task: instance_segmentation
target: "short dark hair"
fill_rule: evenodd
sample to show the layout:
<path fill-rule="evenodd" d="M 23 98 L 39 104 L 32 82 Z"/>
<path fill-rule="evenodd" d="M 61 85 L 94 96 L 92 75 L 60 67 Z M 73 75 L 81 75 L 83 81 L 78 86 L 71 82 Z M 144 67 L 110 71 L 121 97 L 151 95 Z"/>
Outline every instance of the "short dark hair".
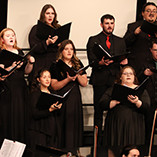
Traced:
<path fill-rule="evenodd" d="M 155 3 L 151 2 L 147 2 L 149 3 L 145 3 L 142 8 L 142 12 L 144 12 L 146 7 L 149 5 L 153 5 L 153 6 L 157 7 Z"/>
<path fill-rule="evenodd" d="M 112 20 L 112 18 L 115 22 L 115 19 L 112 15 L 108 14 L 106 14 L 102 16 L 100 20 L 101 20 L 101 23 L 105 22 L 104 21 L 104 19 L 108 19 Z"/>
<path fill-rule="evenodd" d="M 157 44 L 157 39 L 155 38 L 153 38 L 150 42 L 149 47 L 152 48 L 154 44 Z"/>
<path fill-rule="evenodd" d="M 130 152 L 132 149 L 136 149 L 139 150 L 137 146 L 133 145 L 128 145 L 124 147 L 121 152 L 121 157 L 122 157 L 122 155 L 128 156 Z"/>

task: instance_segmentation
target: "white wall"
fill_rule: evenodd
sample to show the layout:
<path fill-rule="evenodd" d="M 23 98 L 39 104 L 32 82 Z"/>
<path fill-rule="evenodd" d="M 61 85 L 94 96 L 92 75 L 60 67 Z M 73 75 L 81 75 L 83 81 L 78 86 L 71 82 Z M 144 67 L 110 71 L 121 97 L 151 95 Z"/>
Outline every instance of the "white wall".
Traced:
<path fill-rule="evenodd" d="M 147 2 L 155 2 L 153 3 L 157 4 L 157 0 L 147 0 Z"/>
<path fill-rule="evenodd" d="M 18 42 L 18 46 L 22 48 L 29 48 L 28 41 L 28 34 L 32 26 L 36 23 L 39 18 L 40 12 L 43 6 L 48 3 L 52 4 L 55 8 L 57 12 L 58 16 L 59 23 L 62 25 L 69 22 L 72 22 L 72 26 L 70 35 L 70 39 L 74 41 L 76 48 L 86 48 L 86 44 L 88 40 L 89 36 L 97 34 L 101 31 L 100 23 L 100 19 L 103 14 L 109 13 L 115 16 L 116 20 L 116 25 L 114 33 L 120 36 L 123 36 L 126 30 L 127 24 L 131 22 L 135 21 L 136 13 L 136 0 L 109 0 L 111 1 L 105 0 L 25 0 L 8 0 L 8 12 L 7 27 L 10 27 L 14 29 L 16 33 Z"/>

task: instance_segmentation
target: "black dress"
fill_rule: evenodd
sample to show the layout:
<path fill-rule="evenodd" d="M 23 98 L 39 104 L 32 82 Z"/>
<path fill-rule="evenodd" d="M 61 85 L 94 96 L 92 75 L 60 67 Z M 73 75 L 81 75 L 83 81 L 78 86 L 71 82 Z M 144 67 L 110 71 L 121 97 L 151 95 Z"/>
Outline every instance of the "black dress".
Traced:
<path fill-rule="evenodd" d="M 82 103 L 80 90 L 78 81 L 74 81 L 69 83 L 57 92 L 61 94 L 61 95 L 67 91 L 73 86 L 73 87 L 61 109 L 60 119 L 60 123 L 62 127 L 62 133 L 64 140 L 63 148 L 75 148 L 81 146 L 82 146 L 83 125 L 83 116 Z M 59 81 L 64 80 L 67 76 L 66 77 L 66 72 L 61 70 L 57 63 L 52 65 L 50 69 L 52 79 L 56 79 Z M 80 62 L 81 67 L 83 67 L 82 63 Z M 85 74 L 85 73 L 86 72 L 82 73 Z"/>
<path fill-rule="evenodd" d="M 144 144 L 145 142 L 145 112 L 149 106 L 150 104 L 150 100 L 148 94 L 145 89 L 145 91 L 144 91 L 139 99 L 142 101 L 142 106 L 138 109 L 135 105 L 128 101 L 127 102 L 116 105 L 117 106 L 109 110 L 109 104 L 112 99 L 111 96 L 113 88 L 109 88 L 109 90 L 104 94 L 100 100 L 100 104 L 102 105 L 103 109 L 108 110 L 108 112 L 105 121 L 104 130 L 103 143 L 104 145 L 113 146 L 123 146 L 131 144 L 140 145 Z"/>
<path fill-rule="evenodd" d="M 45 68 L 49 69 L 52 63 L 56 61 L 56 57 L 58 46 L 56 45 L 50 44 L 52 45 L 47 46 L 46 41 L 47 40 L 40 39 L 37 35 L 37 25 L 34 25 L 31 30 L 29 34 L 29 42 L 30 48 L 33 48 L 36 44 L 36 46 L 33 50 L 32 54 L 35 58 L 35 60 L 36 60 L 34 65 L 33 70 L 29 76 L 29 81 L 31 82 L 33 78 L 33 75 L 37 73 L 40 69 Z"/>
<path fill-rule="evenodd" d="M 26 143 L 26 134 L 27 120 L 26 116 L 27 104 L 28 97 L 27 99 L 28 93 L 28 89 L 24 76 L 24 71 L 26 63 L 24 63 L 22 67 L 18 69 L 7 78 L 6 77 L 5 81 L 2 81 L 1 84 L 4 88 L 3 87 L 4 91 L 0 94 L 1 117 L 0 119 L 1 123 L 0 121 L 1 143 L 4 138 L 7 138 L 11 140 L 15 140 L 17 141 Z M 19 55 L 23 55 L 23 51 L 19 51 Z M 5 65 L 5 67 L 11 66 L 9 65 Z"/>
<path fill-rule="evenodd" d="M 32 92 L 31 92 L 30 96 L 29 111 L 30 115 L 29 116 L 30 127 L 29 128 L 29 142 L 28 144 L 31 149 L 35 151 L 35 148 L 37 144 L 43 146 L 60 147 L 60 142 L 59 131 L 57 130 L 60 130 L 57 120 L 57 115 L 60 111 L 61 110 L 57 110 L 50 112 L 49 113 L 49 109 L 41 109 L 37 107 L 39 98 L 41 94 L 41 92 L 40 90 L 36 90 Z"/>

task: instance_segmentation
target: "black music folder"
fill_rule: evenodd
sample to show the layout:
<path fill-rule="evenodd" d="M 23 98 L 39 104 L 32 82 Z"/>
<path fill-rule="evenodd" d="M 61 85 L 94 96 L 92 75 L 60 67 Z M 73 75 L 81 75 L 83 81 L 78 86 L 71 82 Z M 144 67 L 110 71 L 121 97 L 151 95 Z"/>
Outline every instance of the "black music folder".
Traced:
<path fill-rule="evenodd" d="M 0 77 L 5 76 L 3 75 L 8 75 L 10 73 L 14 70 L 12 67 L 12 69 L 8 71 L 5 69 L 1 67 L 0 68 Z"/>
<path fill-rule="evenodd" d="M 69 39 L 70 30 L 72 22 L 71 24 L 71 22 L 64 25 L 56 29 L 53 28 L 45 23 L 44 23 L 39 20 L 38 19 L 37 28 L 37 32 L 36 32 L 38 37 L 43 40 L 48 39 L 49 36 L 53 37 L 53 36 L 57 35 L 58 37 L 58 38 L 55 44 L 59 44 L 61 42 L 66 39 Z"/>
<path fill-rule="evenodd" d="M 27 57 L 25 56 L 28 56 L 34 48 L 32 48 L 32 50 L 31 50 L 27 53 L 23 55 L 16 54 L 10 51 L 4 49 L 0 51 L 0 64 L 3 64 L 8 66 L 13 65 L 11 64 L 15 61 L 19 62 L 17 61 L 25 61 L 23 60 Z"/>
<path fill-rule="evenodd" d="M 142 31 L 148 34 L 153 35 L 156 33 L 157 33 L 157 23 L 151 23 L 145 20 L 144 21 L 141 27 L 141 29 Z"/>
<path fill-rule="evenodd" d="M 149 68 L 152 72 L 157 73 L 157 69 L 154 67 L 150 68 Z"/>
<path fill-rule="evenodd" d="M 112 93 L 112 100 L 117 100 L 121 102 L 125 102 L 128 101 L 127 97 L 129 96 L 127 95 L 140 96 L 143 92 L 143 91 L 145 88 L 147 81 L 149 78 L 148 76 L 142 83 L 135 88 L 134 89 L 129 87 L 118 84 L 117 83 L 115 84 L 114 85 Z"/>
<path fill-rule="evenodd" d="M 50 93 L 41 92 L 41 94 L 38 101 L 37 106 L 37 108 L 41 110 L 48 109 L 50 108 L 50 106 L 58 101 L 58 104 L 63 103 L 66 99 L 71 90 L 72 90 L 73 86 L 68 90 L 68 91 L 63 94 L 65 95 L 59 95 L 54 93 L 48 94 Z"/>
<path fill-rule="evenodd" d="M 94 64 L 94 60 L 92 63 L 87 65 L 88 66 L 83 67 L 76 71 L 76 70 L 71 67 L 68 66 L 65 62 L 60 59 L 59 59 L 57 63 L 62 71 L 67 72 L 68 72 L 70 76 L 75 76 L 76 74 L 80 74 L 84 71 L 88 69 L 91 65 L 92 64 Z"/>
<path fill-rule="evenodd" d="M 97 58 L 99 61 L 104 57 L 106 58 L 104 59 L 109 59 L 114 61 L 115 62 L 120 62 L 126 58 L 127 58 L 128 54 L 131 54 L 128 52 L 129 53 L 124 52 L 126 51 L 122 52 L 123 54 L 112 56 L 114 55 L 112 55 L 103 48 L 101 44 L 99 44 L 96 42 L 95 41 L 94 48 L 94 53 Z"/>
<path fill-rule="evenodd" d="M 9 70 L 3 69 L 5 68 L 0 67 L 0 77 L 5 76 L 3 75 L 8 75 L 15 70 L 16 70 L 16 68 L 21 62 L 17 64 Z"/>

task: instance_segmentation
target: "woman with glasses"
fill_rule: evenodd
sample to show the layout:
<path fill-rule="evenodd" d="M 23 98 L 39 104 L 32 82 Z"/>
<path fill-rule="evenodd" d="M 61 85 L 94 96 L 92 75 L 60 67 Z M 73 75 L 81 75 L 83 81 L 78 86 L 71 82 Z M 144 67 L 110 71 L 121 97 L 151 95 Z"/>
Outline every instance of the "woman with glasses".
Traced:
<path fill-rule="evenodd" d="M 132 95 L 128 92 L 128 96 L 125 92 L 117 98 L 115 100 L 113 97 L 113 88 L 110 88 L 102 97 L 100 100 L 100 104 L 104 110 L 108 111 L 107 116 L 105 120 L 103 143 L 104 145 L 117 146 L 124 146 L 130 144 L 135 144 L 140 145 L 145 143 L 145 120 L 144 116 L 145 112 L 149 106 L 150 102 L 149 96 L 145 90 L 140 91 L 140 95 Z M 138 86 L 138 82 L 133 68 L 129 66 L 126 66 L 121 69 L 120 74 L 116 82 L 118 84 L 119 84 L 123 87 L 129 88 L 129 90 L 133 90 L 134 89 Z M 120 99 L 125 94 L 126 94 L 126 98 L 125 100 Z M 118 94 L 122 91 L 117 91 Z"/>

